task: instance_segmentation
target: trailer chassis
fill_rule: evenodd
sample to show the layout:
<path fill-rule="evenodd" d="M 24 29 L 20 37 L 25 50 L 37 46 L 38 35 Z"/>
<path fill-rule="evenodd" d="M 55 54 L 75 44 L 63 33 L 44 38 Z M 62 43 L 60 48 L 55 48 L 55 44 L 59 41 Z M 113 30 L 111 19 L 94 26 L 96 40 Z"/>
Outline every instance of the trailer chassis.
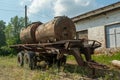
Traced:
<path fill-rule="evenodd" d="M 41 60 L 44 64 L 44 66 L 41 67 L 45 67 L 48 63 L 50 67 L 54 62 L 57 63 L 58 67 L 62 66 L 61 65 L 66 63 L 66 55 L 65 57 L 66 53 L 68 55 L 73 55 L 75 58 L 79 66 L 88 66 L 93 69 L 93 74 L 95 74 L 95 70 L 96 68 L 98 69 L 102 69 L 109 68 L 105 65 L 103 65 L 98 63 L 91 59 L 91 55 L 94 54 L 95 49 L 101 47 L 101 43 L 95 40 L 88 40 L 84 39 L 81 39 L 77 40 L 64 40 L 52 43 L 47 43 L 31 44 L 22 44 L 12 45 L 9 47 L 14 48 L 19 52 L 18 55 L 18 61 L 20 64 L 20 66 L 22 66 L 26 63 L 28 63 L 30 68 L 32 69 L 36 67 L 34 66 L 38 66 L 37 65 L 38 60 L 40 62 Z M 84 54 L 86 60 L 84 61 L 81 55 L 82 54 Z M 25 62 L 24 62 L 23 60 L 25 60 Z"/>

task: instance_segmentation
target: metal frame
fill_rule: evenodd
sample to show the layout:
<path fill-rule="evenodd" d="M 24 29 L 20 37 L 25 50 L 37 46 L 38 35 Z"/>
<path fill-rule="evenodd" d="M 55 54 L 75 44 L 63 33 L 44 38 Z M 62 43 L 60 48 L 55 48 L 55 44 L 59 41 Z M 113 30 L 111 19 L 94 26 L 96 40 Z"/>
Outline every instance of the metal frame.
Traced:
<path fill-rule="evenodd" d="M 73 55 L 75 58 L 79 66 L 85 66 L 87 63 L 87 67 L 88 66 L 93 69 L 97 68 L 98 69 L 109 68 L 104 65 L 100 64 L 96 62 L 91 59 L 91 55 L 94 54 L 94 50 L 102 45 L 101 44 L 101 43 L 97 41 L 93 40 L 90 40 L 80 39 L 78 40 L 64 40 L 52 43 L 47 43 L 31 44 L 24 44 L 12 45 L 9 47 L 14 48 L 19 51 L 28 50 L 26 51 L 41 52 L 38 54 L 42 54 L 45 55 L 45 53 L 51 54 L 55 54 L 53 53 L 60 55 L 66 54 L 71 55 Z M 86 61 L 84 61 L 81 55 L 82 54 L 84 54 L 86 59 Z M 59 55 L 58 59 L 60 57 Z"/>

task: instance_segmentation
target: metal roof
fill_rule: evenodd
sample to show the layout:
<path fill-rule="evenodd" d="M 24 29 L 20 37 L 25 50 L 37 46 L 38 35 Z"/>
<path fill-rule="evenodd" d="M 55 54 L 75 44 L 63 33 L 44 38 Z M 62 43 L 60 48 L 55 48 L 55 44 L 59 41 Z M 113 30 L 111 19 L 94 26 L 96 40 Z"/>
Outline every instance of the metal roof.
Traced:
<path fill-rule="evenodd" d="M 117 9 L 119 8 L 120 10 L 120 0 L 119 2 L 106 6 L 92 11 L 79 15 L 72 18 L 70 18 L 74 21 L 72 22 L 77 22 L 83 19 L 87 18 L 101 14 L 112 10 Z"/>

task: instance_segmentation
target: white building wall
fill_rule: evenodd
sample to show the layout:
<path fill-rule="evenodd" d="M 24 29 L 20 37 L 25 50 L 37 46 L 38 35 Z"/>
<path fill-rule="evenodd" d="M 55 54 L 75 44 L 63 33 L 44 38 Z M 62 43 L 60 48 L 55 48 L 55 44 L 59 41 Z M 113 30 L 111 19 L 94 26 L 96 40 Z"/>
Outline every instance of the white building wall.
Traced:
<path fill-rule="evenodd" d="M 100 27 L 96 27 L 90 28 L 88 30 L 88 39 L 92 40 L 90 39 L 95 40 L 96 40 L 102 43 L 102 47 L 105 47 L 106 46 L 105 39 L 105 35 L 104 26 L 98 26 Z"/>
<path fill-rule="evenodd" d="M 76 23 L 75 22 L 77 32 L 78 31 L 85 30 L 92 27 L 96 27 L 103 26 L 114 23 L 119 22 L 120 22 L 120 16 L 119 18 L 120 14 L 120 10 L 115 10 L 117 11 L 112 11 L 98 16 L 85 19 Z"/>
<path fill-rule="evenodd" d="M 76 23 L 75 22 L 76 28 L 77 31 L 88 30 L 88 39 L 97 40 L 101 42 L 102 43 L 102 47 L 106 47 L 106 45 L 105 41 L 106 43 L 105 38 L 105 26 L 111 24 L 117 23 L 120 22 L 120 10 L 117 10 L 113 11 L 99 15 L 99 16 L 88 18 L 80 21 Z"/>

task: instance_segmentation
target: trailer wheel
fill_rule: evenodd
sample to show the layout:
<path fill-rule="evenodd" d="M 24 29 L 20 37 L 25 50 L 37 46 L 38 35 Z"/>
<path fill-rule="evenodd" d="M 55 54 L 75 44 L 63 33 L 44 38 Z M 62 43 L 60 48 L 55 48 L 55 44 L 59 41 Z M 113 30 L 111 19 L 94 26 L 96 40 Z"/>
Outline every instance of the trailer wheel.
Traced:
<path fill-rule="evenodd" d="M 31 69 L 31 70 L 35 68 L 35 62 L 34 58 L 35 56 L 34 52 L 30 51 L 29 50 L 26 54 L 25 52 L 24 59 L 25 67 L 27 67 Z"/>
<path fill-rule="evenodd" d="M 24 61 L 23 52 L 19 52 L 17 55 L 17 61 L 19 66 L 23 66 L 24 65 Z"/>

